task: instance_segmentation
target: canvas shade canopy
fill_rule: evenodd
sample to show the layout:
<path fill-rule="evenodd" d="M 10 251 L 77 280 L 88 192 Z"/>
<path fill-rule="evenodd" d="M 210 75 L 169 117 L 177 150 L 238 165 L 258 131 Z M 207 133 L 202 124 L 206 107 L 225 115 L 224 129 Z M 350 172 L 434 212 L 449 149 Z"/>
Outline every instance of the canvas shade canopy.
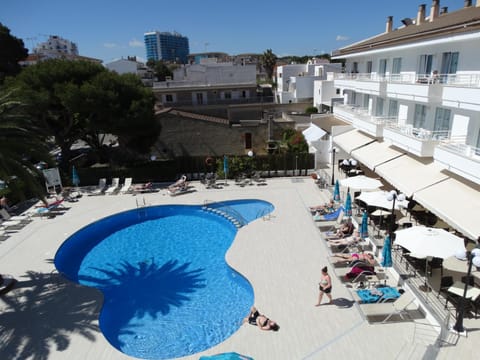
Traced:
<path fill-rule="evenodd" d="M 389 201 L 388 198 L 389 192 L 385 191 L 374 191 L 372 192 L 362 192 L 356 199 L 364 202 L 369 206 L 377 207 L 391 210 L 393 205 L 393 201 Z M 399 210 L 408 206 L 409 201 L 407 200 L 400 201 L 399 199 L 396 199 L 395 204 L 395 210 Z"/>
<path fill-rule="evenodd" d="M 395 231 L 396 237 L 395 244 L 403 247 L 420 257 L 427 257 L 429 256 L 444 259 L 456 254 L 460 251 L 464 250 L 464 240 L 461 238 L 449 232 L 442 229 L 425 227 L 423 226 L 414 226 L 409 228 Z"/>
<path fill-rule="evenodd" d="M 377 179 L 372 178 L 362 175 L 358 175 L 360 176 L 355 176 L 339 180 L 340 185 L 346 187 L 354 189 L 363 190 L 372 190 L 377 189 L 383 185 L 381 181 Z"/>
<path fill-rule="evenodd" d="M 444 269 L 455 272 L 466 274 L 468 270 L 468 262 L 465 260 L 461 260 L 459 259 L 455 256 L 451 256 L 443 260 L 442 264 Z M 472 266 L 472 270 L 471 275 L 478 280 L 480 280 L 480 271 L 477 270 L 475 266 Z"/>
<path fill-rule="evenodd" d="M 357 130 L 352 130 L 333 137 L 333 140 L 336 145 L 340 147 L 349 154 L 354 150 L 360 147 L 375 141 L 376 140 L 362 133 Z"/>
<path fill-rule="evenodd" d="M 404 153 L 389 146 L 386 143 L 377 141 L 352 151 L 352 156 L 366 166 L 371 170 L 375 170 L 375 167 L 388 161 L 403 155 Z"/>
<path fill-rule="evenodd" d="M 430 161 L 419 159 L 418 160 L 410 156 L 404 155 L 380 165 L 375 168 L 375 172 L 378 174 L 402 192 L 408 197 L 412 197 L 413 193 L 432 185 L 440 181 L 447 179 L 449 176 L 441 172 L 443 168 L 440 166 Z"/>
<path fill-rule="evenodd" d="M 477 239 L 480 235 L 480 223 L 478 215 L 480 214 L 480 186 L 475 184 L 465 183 L 453 178 L 449 178 L 414 194 L 414 199 L 454 228 L 472 239 Z"/>

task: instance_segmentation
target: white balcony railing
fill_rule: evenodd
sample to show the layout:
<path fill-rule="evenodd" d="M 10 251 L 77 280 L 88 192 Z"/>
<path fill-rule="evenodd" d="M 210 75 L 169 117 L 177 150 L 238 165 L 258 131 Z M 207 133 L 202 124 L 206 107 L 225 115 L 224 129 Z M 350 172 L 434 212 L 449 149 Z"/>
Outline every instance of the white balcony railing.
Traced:
<path fill-rule="evenodd" d="M 388 129 L 393 131 L 407 136 L 418 140 L 429 141 L 448 141 L 450 137 L 450 130 L 440 130 L 434 131 L 426 129 L 420 128 L 415 128 L 411 125 L 400 125 L 392 122 L 386 125 Z"/>
<path fill-rule="evenodd" d="M 471 146 L 464 143 L 450 142 L 442 142 L 440 146 L 445 149 L 459 156 L 465 157 L 473 159 L 479 160 L 480 152 L 480 148 Z"/>
<path fill-rule="evenodd" d="M 467 87 L 480 87 L 480 74 L 434 74 L 436 75 L 428 74 L 407 73 L 401 74 L 389 74 L 383 75 L 375 73 L 334 73 L 334 80 L 347 80 L 364 81 L 411 84 L 438 84 Z"/>

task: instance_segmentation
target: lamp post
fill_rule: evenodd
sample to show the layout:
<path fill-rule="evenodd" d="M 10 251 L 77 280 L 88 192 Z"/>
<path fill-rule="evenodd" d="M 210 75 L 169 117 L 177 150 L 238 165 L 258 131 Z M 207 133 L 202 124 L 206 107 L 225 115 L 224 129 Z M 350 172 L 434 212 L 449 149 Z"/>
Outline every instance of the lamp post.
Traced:
<path fill-rule="evenodd" d="M 466 297 L 471 275 L 473 260 L 473 254 L 469 251 L 465 254 L 467 255 L 468 267 L 464 289 L 463 296 L 459 300 L 459 305 L 458 303 L 456 322 L 453 328 L 456 332 L 461 333 L 467 332 L 463 325 L 463 322 L 465 310 Z"/>
<path fill-rule="evenodd" d="M 391 211 L 389 229 L 390 241 L 392 241 L 393 234 L 395 222 L 395 217 L 394 212 L 395 208 L 396 200 L 400 201 L 404 201 L 406 198 L 405 194 L 401 193 L 399 194 L 394 190 L 393 190 L 388 193 L 387 198 L 388 201 L 392 201 L 392 207 Z"/>
<path fill-rule="evenodd" d="M 335 154 L 337 151 L 338 150 L 334 147 L 333 146 L 331 150 L 332 156 L 332 170 L 331 185 L 335 185 L 334 171 L 335 167 Z"/>

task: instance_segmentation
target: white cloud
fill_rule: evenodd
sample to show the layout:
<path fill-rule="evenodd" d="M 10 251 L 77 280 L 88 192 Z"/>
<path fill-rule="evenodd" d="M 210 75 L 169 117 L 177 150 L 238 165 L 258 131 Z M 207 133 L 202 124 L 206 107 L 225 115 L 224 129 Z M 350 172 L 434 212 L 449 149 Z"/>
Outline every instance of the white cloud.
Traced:
<path fill-rule="evenodd" d="M 347 36 L 341 35 L 337 35 L 336 37 L 336 41 L 344 41 L 349 39 L 349 37 Z"/>
<path fill-rule="evenodd" d="M 145 45 L 142 42 L 134 38 L 135 39 L 133 39 L 128 43 L 130 47 L 142 47 Z"/>
<path fill-rule="evenodd" d="M 116 48 L 117 46 L 117 44 L 113 43 L 104 43 L 103 46 L 107 48 Z"/>

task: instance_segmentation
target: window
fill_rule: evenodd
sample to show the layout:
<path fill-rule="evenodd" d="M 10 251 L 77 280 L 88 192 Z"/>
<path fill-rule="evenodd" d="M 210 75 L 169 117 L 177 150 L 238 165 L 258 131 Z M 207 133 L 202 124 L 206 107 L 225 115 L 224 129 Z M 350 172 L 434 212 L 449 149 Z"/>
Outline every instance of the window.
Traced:
<path fill-rule="evenodd" d="M 421 76 L 425 76 L 425 75 L 429 76 L 431 74 L 432 70 L 433 55 L 421 55 L 420 58 L 418 70 L 418 74 Z"/>
<path fill-rule="evenodd" d="M 358 73 L 358 62 L 353 62 L 352 67 L 352 73 Z"/>
<path fill-rule="evenodd" d="M 228 92 L 224 92 L 224 98 L 227 99 L 231 99 L 232 97 L 232 96 L 231 92 L 227 91 Z"/>
<path fill-rule="evenodd" d="M 203 104 L 203 93 L 196 93 L 196 103 L 200 105 Z"/>
<path fill-rule="evenodd" d="M 372 71 L 372 65 L 373 65 L 372 61 L 367 61 L 366 66 L 366 73 L 371 73 Z"/>
<path fill-rule="evenodd" d="M 384 99 L 379 97 L 377 97 L 376 102 L 376 116 L 383 116 L 384 114 Z"/>
<path fill-rule="evenodd" d="M 414 121 L 413 126 L 416 128 L 424 128 L 426 116 L 426 106 L 424 105 L 416 104 L 415 107 Z"/>
<path fill-rule="evenodd" d="M 442 54 L 442 59 L 441 74 L 455 74 L 457 70 L 459 53 L 457 52 L 446 52 Z"/>
<path fill-rule="evenodd" d="M 450 124 L 451 110 L 442 108 L 436 108 L 434 126 L 434 131 L 446 131 L 450 130 Z"/>
<path fill-rule="evenodd" d="M 396 100 L 391 100 L 393 99 L 389 100 L 389 105 L 388 116 L 391 118 L 397 118 L 398 116 L 398 101 Z"/>
<path fill-rule="evenodd" d="M 384 76 L 386 74 L 387 64 L 387 59 L 380 59 L 379 66 L 379 75 Z"/>
<path fill-rule="evenodd" d="M 339 95 L 340 95 L 341 91 L 340 88 L 336 88 L 336 94 Z"/>
<path fill-rule="evenodd" d="M 478 134 L 476 146 L 475 152 L 475 155 L 480 155 L 480 129 Z"/>
<path fill-rule="evenodd" d="M 173 102 L 173 96 L 170 94 L 166 94 L 165 97 L 165 101 L 168 102 Z"/>
<path fill-rule="evenodd" d="M 251 149 L 252 147 L 252 134 L 250 133 L 245 133 L 245 149 Z"/>
<path fill-rule="evenodd" d="M 363 97 L 363 107 L 367 109 L 369 108 L 369 101 L 371 96 L 367 94 L 364 94 Z"/>
<path fill-rule="evenodd" d="M 392 70 L 392 74 L 395 76 L 392 76 L 392 79 L 395 80 L 399 80 L 400 78 L 401 66 L 402 58 L 395 58 L 393 59 Z"/>
<path fill-rule="evenodd" d="M 242 98 L 247 98 L 247 93 L 244 89 L 242 92 Z"/>

